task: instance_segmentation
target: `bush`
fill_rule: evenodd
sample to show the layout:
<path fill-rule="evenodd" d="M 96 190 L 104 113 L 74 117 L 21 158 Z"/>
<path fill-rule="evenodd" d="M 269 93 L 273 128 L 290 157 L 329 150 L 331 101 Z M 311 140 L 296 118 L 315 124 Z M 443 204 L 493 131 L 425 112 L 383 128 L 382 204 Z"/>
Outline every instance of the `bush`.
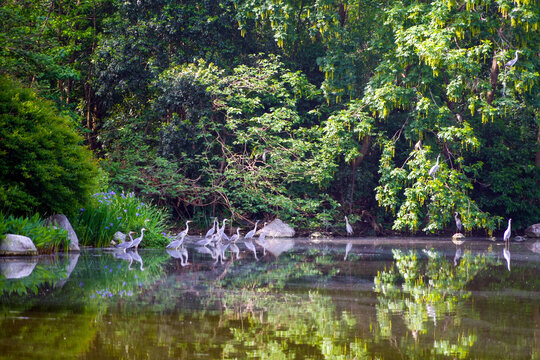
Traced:
<path fill-rule="evenodd" d="M 45 222 L 36 214 L 29 218 L 27 217 L 15 217 L 11 215 L 7 218 L 0 212 L 0 232 L 3 238 L 5 234 L 15 234 L 29 237 L 33 242 L 40 253 L 48 253 L 56 251 L 62 248 L 67 249 L 69 245 L 68 232 L 64 229 L 56 228 L 45 226 Z"/>
<path fill-rule="evenodd" d="M 90 151 L 81 146 L 81 139 L 73 129 L 74 125 L 68 118 L 59 115 L 52 102 L 40 98 L 32 90 L 24 88 L 5 77 L 0 76 L 0 211 L 16 215 L 29 215 L 34 213 L 49 214 L 57 213 L 74 214 L 95 190 L 96 182 L 97 166 Z"/>
<path fill-rule="evenodd" d="M 126 234 L 130 231 L 135 231 L 139 234 L 132 237 L 140 237 L 140 231 L 144 226 L 147 230 L 139 247 L 161 247 L 169 242 L 163 235 L 165 230 L 166 220 L 166 214 L 156 207 L 140 201 L 133 193 L 125 194 L 120 194 L 110 191 L 97 193 L 92 196 L 87 208 L 81 208 L 78 216 L 73 226 L 78 235 L 80 244 L 101 247 L 108 246 L 115 232 L 120 231 Z"/>

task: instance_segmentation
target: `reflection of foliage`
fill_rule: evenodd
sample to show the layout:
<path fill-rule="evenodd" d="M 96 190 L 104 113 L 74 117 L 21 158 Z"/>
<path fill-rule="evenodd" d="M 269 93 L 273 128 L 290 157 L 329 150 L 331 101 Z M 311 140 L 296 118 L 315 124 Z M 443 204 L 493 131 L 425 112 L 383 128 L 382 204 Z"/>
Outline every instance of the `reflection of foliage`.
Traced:
<path fill-rule="evenodd" d="M 48 284 L 53 284 L 61 279 L 65 277 L 65 267 L 61 266 L 60 268 L 52 268 L 41 265 L 36 265 L 31 274 L 26 277 L 18 279 L 5 279 L 0 275 L 0 298 L 5 295 L 6 296 L 14 294 L 21 295 L 25 295 L 30 292 L 37 296 L 39 287 Z"/>
<path fill-rule="evenodd" d="M 421 261 L 419 254 L 411 250 L 407 254 L 394 248 L 395 267 L 387 271 L 379 272 L 375 279 L 375 291 L 380 293 L 377 314 L 381 335 L 386 338 L 392 337 L 392 326 L 391 315 L 396 314 L 401 315 L 407 327 L 412 333 L 415 339 L 421 334 L 426 334 L 428 319 L 432 318 L 434 324 L 446 315 L 455 314 L 455 321 L 459 321 L 460 317 L 461 303 L 470 296 L 470 292 L 465 291 L 466 286 L 479 273 L 495 260 L 484 255 L 473 256 L 470 252 L 465 252 L 459 263 L 453 264 L 439 253 L 432 250 L 424 250 L 428 262 Z M 433 352 L 438 355 L 450 355 L 465 359 L 469 354 L 469 350 L 477 340 L 476 334 L 458 334 L 456 340 L 442 339 L 434 341 Z M 446 331 L 445 336 L 450 337 L 454 335 Z M 397 285 L 401 283 L 401 290 Z"/>

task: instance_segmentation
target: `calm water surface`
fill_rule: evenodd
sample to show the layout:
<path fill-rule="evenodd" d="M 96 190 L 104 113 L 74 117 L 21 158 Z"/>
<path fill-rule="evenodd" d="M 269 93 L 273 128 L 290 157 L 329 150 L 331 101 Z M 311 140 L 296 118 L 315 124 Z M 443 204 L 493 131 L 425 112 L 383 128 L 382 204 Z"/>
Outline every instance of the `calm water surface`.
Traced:
<path fill-rule="evenodd" d="M 510 263 L 503 256 L 504 243 L 480 239 L 468 240 L 458 246 L 449 239 L 352 239 L 352 248 L 344 261 L 347 239 L 312 241 L 308 239 L 269 239 L 266 256 L 258 247 L 258 262 L 240 241 L 240 260 L 228 253 L 222 264 L 193 245 L 195 238 L 186 245 L 188 265 L 182 252 L 159 250 L 146 250 L 125 254 L 107 250 L 85 250 L 79 254 L 43 256 L 29 260 L 7 259 L 0 260 L 0 359 L 360 359 L 540 359 L 540 243 L 510 243 Z"/>

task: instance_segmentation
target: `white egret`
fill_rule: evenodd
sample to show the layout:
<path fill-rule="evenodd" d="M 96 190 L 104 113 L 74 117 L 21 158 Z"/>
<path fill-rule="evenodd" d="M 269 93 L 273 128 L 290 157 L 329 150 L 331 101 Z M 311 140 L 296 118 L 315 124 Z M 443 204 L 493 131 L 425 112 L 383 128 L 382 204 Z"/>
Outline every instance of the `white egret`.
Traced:
<path fill-rule="evenodd" d="M 346 224 L 346 231 L 348 236 L 353 235 L 353 231 L 352 227 L 349 223 L 348 218 L 347 216 L 343 217 L 345 218 Z"/>

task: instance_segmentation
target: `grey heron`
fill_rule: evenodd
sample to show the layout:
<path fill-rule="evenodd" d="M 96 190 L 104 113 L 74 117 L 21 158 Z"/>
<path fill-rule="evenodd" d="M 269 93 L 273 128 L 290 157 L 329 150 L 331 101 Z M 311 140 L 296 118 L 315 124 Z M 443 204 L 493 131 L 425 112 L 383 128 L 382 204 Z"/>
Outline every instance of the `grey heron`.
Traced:
<path fill-rule="evenodd" d="M 514 59 L 513 59 L 509 61 L 505 64 L 505 68 L 507 67 L 511 67 L 515 65 L 516 64 L 518 60 L 518 56 L 519 50 L 517 50 L 515 51 L 515 55 Z"/>
<path fill-rule="evenodd" d="M 260 221 L 261 220 L 257 220 L 255 224 L 255 227 L 244 236 L 244 240 L 250 240 L 255 235 L 257 228 L 257 226 Z"/>
<path fill-rule="evenodd" d="M 459 232 L 463 231 L 462 230 L 462 223 L 459 217 L 459 215 L 456 211 L 454 216 L 456 225 L 456 226 Z"/>
<path fill-rule="evenodd" d="M 437 160 L 436 163 L 429 171 L 429 176 L 434 176 L 436 172 L 437 172 L 439 168 L 439 164 L 440 154 L 437 156 Z"/>
<path fill-rule="evenodd" d="M 137 250 L 139 245 L 143 239 L 144 233 L 147 229 L 144 228 L 144 226 L 141 230 L 141 236 L 134 239 L 132 243 L 129 247 L 130 248 L 135 248 Z"/>
<path fill-rule="evenodd" d="M 267 224 L 267 222 L 265 222 L 262 229 L 261 228 L 261 233 L 258 238 L 257 241 L 257 243 L 261 245 L 263 248 L 263 256 L 267 255 L 266 254 L 266 243 L 265 241 L 266 233 L 264 232 L 264 228 Z"/>
<path fill-rule="evenodd" d="M 187 220 L 186 223 L 186 229 L 181 232 L 177 235 L 178 238 L 182 238 L 184 237 L 188 234 L 189 228 L 189 223 L 193 221 L 191 220 Z"/>
<path fill-rule="evenodd" d="M 184 242 L 185 236 L 182 236 L 180 239 L 176 240 L 173 241 L 169 243 L 166 247 L 167 248 L 174 249 L 178 249 Z"/>
<path fill-rule="evenodd" d="M 236 233 L 237 234 L 232 235 L 232 237 L 230 239 L 231 242 L 233 243 L 237 241 L 238 240 L 240 236 L 239 231 L 242 228 L 238 227 Z"/>
<path fill-rule="evenodd" d="M 128 234 L 130 241 L 126 241 L 115 246 L 117 247 L 115 248 L 122 249 L 125 253 L 127 248 L 128 249 L 132 245 L 134 240 L 133 239 L 131 235 L 131 234 L 135 232 L 131 231 Z"/>
<path fill-rule="evenodd" d="M 208 238 L 212 236 L 215 232 L 218 225 L 218 220 L 215 216 L 212 228 L 210 228 L 207 232 L 205 236 L 205 238 Z"/>

